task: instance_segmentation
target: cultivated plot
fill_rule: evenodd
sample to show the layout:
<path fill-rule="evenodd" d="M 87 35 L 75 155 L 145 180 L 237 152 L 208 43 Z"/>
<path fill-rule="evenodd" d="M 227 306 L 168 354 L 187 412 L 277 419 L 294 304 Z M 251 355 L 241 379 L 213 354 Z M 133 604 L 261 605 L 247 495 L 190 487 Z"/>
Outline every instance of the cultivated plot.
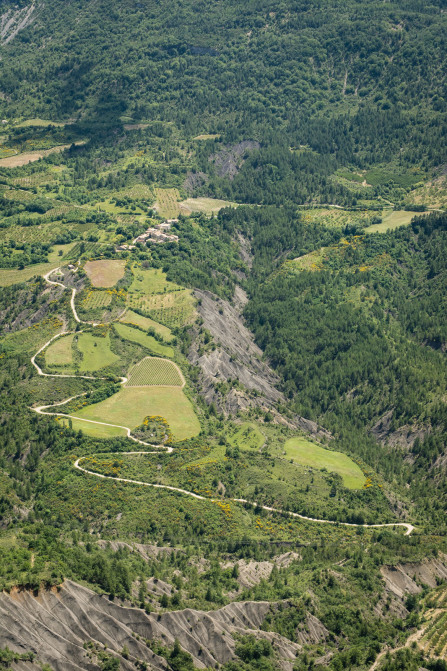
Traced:
<path fill-rule="evenodd" d="M 117 259 L 113 260 L 107 260 L 88 261 L 85 265 L 84 269 L 88 276 L 91 282 L 93 287 L 108 288 L 113 287 L 124 275 L 126 261 Z"/>
<path fill-rule="evenodd" d="M 146 357 L 132 368 L 129 373 L 127 387 L 154 385 L 155 386 L 177 386 L 182 387 L 184 384 L 184 380 L 177 366 L 173 363 L 164 359 L 152 357 Z"/>
<path fill-rule="evenodd" d="M 174 351 L 172 347 L 162 344 L 152 336 L 148 335 L 137 328 L 120 323 L 115 323 L 114 328 L 119 337 L 125 340 L 136 343 L 144 347 L 150 351 L 161 356 L 165 356 L 171 358 L 174 356 Z"/>
<path fill-rule="evenodd" d="M 136 326 L 147 331 L 151 328 L 168 343 L 172 341 L 174 337 L 170 329 L 147 317 L 141 315 L 131 310 L 127 310 L 125 314 L 121 317 L 120 321 L 125 324 Z"/>
<path fill-rule="evenodd" d="M 97 404 L 87 406 L 76 413 L 76 417 L 134 428 L 141 425 L 147 416 L 160 416 L 166 419 L 176 441 L 196 436 L 200 431 L 200 424 L 194 412 L 193 406 L 180 387 L 123 387 L 118 393 Z"/>
<path fill-rule="evenodd" d="M 94 309 L 99 308 L 104 308 L 110 305 L 112 301 L 112 295 L 105 291 L 89 291 L 86 297 L 82 302 L 82 307 L 86 310 Z"/>

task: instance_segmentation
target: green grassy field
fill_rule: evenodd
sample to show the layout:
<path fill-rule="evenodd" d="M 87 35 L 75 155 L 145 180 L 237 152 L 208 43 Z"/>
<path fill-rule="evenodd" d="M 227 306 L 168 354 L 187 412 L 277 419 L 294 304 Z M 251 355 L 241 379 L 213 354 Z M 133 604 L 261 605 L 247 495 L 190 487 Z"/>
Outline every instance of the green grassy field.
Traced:
<path fill-rule="evenodd" d="M 16 124 L 17 129 L 18 128 L 35 126 L 38 127 L 46 127 L 50 125 L 57 127 L 64 127 L 66 124 L 63 122 L 59 122 L 37 118 L 32 118 L 34 119 L 29 119 L 20 123 Z"/>
<path fill-rule="evenodd" d="M 125 429 L 114 427 L 100 425 L 78 419 L 72 418 L 71 423 L 72 429 L 76 431 L 80 430 L 84 433 L 94 438 L 103 438 L 126 437 L 127 433 Z M 61 426 L 68 427 L 69 425 L 69 419 L 65 417 L 59 417 L 57 420 Z"/>
<path fill-rule="evenodd" d="M 344 484 L 347 488 L 354 489 L 362 488 L 365 482 L 365 477 L 359 466 L 352 461 L 346 454 L 326 449 L 307 440 L 301 437 L 295 437 L 286 441 L 284 447 L 285 455 L 288 459 L 292 459 L 298 463 L 307 466 L 320 469 L 324 468 L 331 472 L 337 472 L 343 479 Z"/>
<path fill-rule="evenodd" d="M 236 428 L 235 432 L 227 436 L 227 441 L 233 446 L 243 449 L 253 449 L 260 450 L 264 444 L 265 438 L 256 424 L 246 422 Z"/>
<path fill-rule="evenodd" d="M 121 205 L 117 205 L 109 199 L 109 200 L 104 201 L 97 204 L 98 209 L 108 213 L 116 216 L 123 215 L 130 215 L 135 217 L 137 216 L 139 217 L 145 214 L 141 208 L 136 206 L 134 210 L 128 207 Z"/>
<path fill-rule="evenodd" d="M 200 424 L 194 412 L 192 404 L 179 387 L 124 387 L 116 394 L 99 403 L 84 408 L 76 413 L 77 417 L 95 420 L 134 428 L 142 424 L 145 417 L 157 415 L 165 417 L 176 440 L 183 440 L 197 435 L 200 431 Z"/>
<path fill-rule="evenodd" d="M 160 268 L 152 268 L 144 269 L 136 265 L 132 266 L 133 279 L 129 289 L 129 294 L 139 294 L 146 295 L 159 294 L 180 289 L 178 285 L 168 281 L 165 274 Z"/>
<path fill-rule="evenodd" d="M 117 334 L 122 338 L 129 341 L 134 342 L 144 347 L 154 353 L 164 357 L 172 358 L 174 355 L 174 351 L 172 347 L 159 343 L 155 338 L 144 333 L 138 329 L 121 323 L 115 323 L 114 328 Z"/>
<path fill-rule="evenodd" d="M 125 324 L 134 325 L 147 330 L 151 328 L 164 339 L 167 343 L 171 342 L 174 338 L 171 331 L 168 327 L 164 326 L 149 318 L 138 314 L 131 310 L 127 310 L 124 316 L 119 320 Z"/>
<path fill-rule="evenodd" d="M 183 386 L 184 382 L 176 366 L 171 362 L 164 359 L 150 357 L 146 357 L 132 368 L 128 377 L 127 387 L 150 385 L 159 386 Z"/>
<path fill-rule="evenodd" d="M 96 337 L 90 333 L 83 333 L 78 337 L 77 346 L 83 356 L 81 361 L 80 370 L 83 372 L 91 371 L 92 372 L 113 364 L 119 360 L 119 357 L 110 350 L 110 338 L 108 332 L 105 337 Z"/>
<path fill-rule="evenodd" d="M 62 366 L 66 367 L 71 365 L 73 361 L 72 342 L 73 344 L 74 333 L 57 339 L 45 350 L 45 358 L 46 364 L 50 367 L 54 366 L 58 367 Z"/>
<path fill-rule="evenodd" d="M 383 211 L 382 223 L 373 225 L 366 228 L 364 232 L 370 233 L 385 232 L 388 230 L 393 230 L 402 226 L 408 225 L 415 216 L 419 216 L 425 213 L 417 213 L 403 210 L 401 211 L 388 211 Z"/>

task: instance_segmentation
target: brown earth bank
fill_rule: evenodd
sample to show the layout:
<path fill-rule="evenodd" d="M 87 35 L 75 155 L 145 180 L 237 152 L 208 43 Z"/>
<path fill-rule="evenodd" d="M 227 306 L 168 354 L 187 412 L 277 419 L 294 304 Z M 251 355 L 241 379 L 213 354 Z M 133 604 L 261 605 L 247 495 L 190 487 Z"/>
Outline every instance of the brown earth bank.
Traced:
<path fill-rule="evenodd" d="M 0 647 L 7 647 L 17 653 L 33 652 L 39 662 L 49 664 L 55 671 L 96 670 L 101 667 L 92 650 L 105 650 L 119 658 L 122 671 L 132 671 L 137 660 L 145 661 L 152 670 L 167 669 L 166 660 L 152 652 L 145 640 L 157 640 L 171 647 L 177 638 L 184 650 L 191 654 L 197 668 L 213 667 L 231 660 L 235 655 L 235 641 L 233 634 L 254 634 L 259 638 L 268 639 L 274 648 L 278 670 L 291 671 L 297 654 L 302 650 L 301 646 L 275 633 L 259 630 L 266 615 L 278 606 L 265 602 L 243 602 L 233 603 L 214 611 L 181 610 L 162 614 L 147 614 L 142 610 L 119 605 L 79 584 L 66 580 L 60 587 L 40 591 L 38 595 L 26 590 L 15 590 L 0 595 Z M 127 660 L 120 654 L 125 645 L 129 652 Z M 32 665 L 21 666 L 31 671 Z"/>

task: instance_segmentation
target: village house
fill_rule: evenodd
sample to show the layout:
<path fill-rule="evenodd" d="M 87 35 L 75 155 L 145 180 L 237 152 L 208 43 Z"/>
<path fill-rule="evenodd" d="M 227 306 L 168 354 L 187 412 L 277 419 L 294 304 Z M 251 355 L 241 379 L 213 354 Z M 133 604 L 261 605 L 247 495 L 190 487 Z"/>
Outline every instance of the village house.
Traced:
<path fill-rule="evenodd" d="M 176 219 L 171 219 L 149 228 L 143 233 L 138 236 L 133 242 L 133 244 L 141 243 L 143 244 L 149 242 L 160 243 L 178 241 L 179 237 L 175 235 L 164 232 L 170 230 L 172 224 L 179 221 Z"/>

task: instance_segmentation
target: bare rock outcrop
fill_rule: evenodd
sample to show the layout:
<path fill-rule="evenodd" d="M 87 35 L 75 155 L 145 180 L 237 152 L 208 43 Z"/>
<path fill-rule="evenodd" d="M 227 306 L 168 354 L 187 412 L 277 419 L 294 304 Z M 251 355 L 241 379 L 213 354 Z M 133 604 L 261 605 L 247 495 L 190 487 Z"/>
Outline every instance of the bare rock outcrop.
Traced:
<path fill-rule="evenodd" d="M 150 669 L 161 670 L 166 668 L 166 661 L 151 650 L 145 641 L 158 640 L 171 647 L 177 638 L 182 648 L 192 655 L 195 664 L 198 668 L 211 667 L 227 662 L 235 656 L 235 644 L 234 633 L 244 634 L 251 633 L 269 640 L 273 645 L 279 669 L 290 671 L 301 646 L 273 632 L 259 630 L 267 614 L 276 605 L 265 602 L 236 602 L 214 611 L 200 611 L 189 609 L 158 614 L 147 614 L 139 609 L 124 607 L 70 580 L 66 580 L 61 587 L 42 591 L 37 596 L 26 590 L 0 594 L 0 647 L 8 647 L 17 653 L 34 652 L 39 662 L 47 663 L 56 671 L 97 671 L 99 666 L 87 643 L 93 643 L 96 650 L 105 649 L 119 659 L 123 671 L 134 669 L 136 660 L 145 661 Z M 120 653 L 126 645 L 130 655 L 124 659 Z"/>
<path fill-rule="evenodd" d="M 219 298 L 208 291 L 196 290 L 195 294 L 198 300 L 198 311 L 203 321 L 204 328 L 209 331 L 218 347 L 213 350 L 202 353 L 197 339 L 194 340 L 189 353 L 190 362 L 200 367 L 202 373 L 201 385 L 207 403 L 214 402 L 224 412 L 233 413 L 240 409 L 244 410 L 252 405 L 272 407 L 276 402 L 283 400 L 283 396 L 275 386 L 279 381 L 276 375 L 262 359 L 263 352 L 254 342 L 253 336 L 244 324 L 239 311 L 227 301 Z M 215 385 L 220 382 L 227 382 L 228 379 L 237 380 L 248 390 L 254 393 L 250 396 L 238 389 L 232 389 L 223 399 L 216 390 Z"/>
<path fill-rule="evenodd" d="M 16 35 L 32 23 L 36 17 L 36 3 L 33 2 L 22 8 L 15 7 L 14 9 L 9 9 L 0 15 L 0 42 L 6 44 L 13 40 Z"/>
<path fill-rule="evenodd" d="M 297 639 L 301 645 L 318 644 L 326 641 L 329 636 L 329 632 L 319 619 L 307 611 L 305 622 L 300 623 L 297 629 Z"/>
<path fill-rule="evenodd" d="M 228 177 L 231 181 L 239 171 L 245 159 L 246 155 L 250 152 L 260 148 L 259 142 L 250 140 L 245 140 L 237 144 L 223 148 L 222 150 L 210 156 L 209 161 L 215 164 L 217 174 L 221 177 Z"/>
<path fill-rule="evenodd" d="M 394 410 L 391 409 L 381 417 L 371 429 L 371 432 L 377 440 L 385 444 L 395 447 L 399 447 L 405 450 L 410 450 L 417 438 L 421 441 L 431 432 L 430 426 L 404 425 L 394 430 L 391 429 Z"/>

